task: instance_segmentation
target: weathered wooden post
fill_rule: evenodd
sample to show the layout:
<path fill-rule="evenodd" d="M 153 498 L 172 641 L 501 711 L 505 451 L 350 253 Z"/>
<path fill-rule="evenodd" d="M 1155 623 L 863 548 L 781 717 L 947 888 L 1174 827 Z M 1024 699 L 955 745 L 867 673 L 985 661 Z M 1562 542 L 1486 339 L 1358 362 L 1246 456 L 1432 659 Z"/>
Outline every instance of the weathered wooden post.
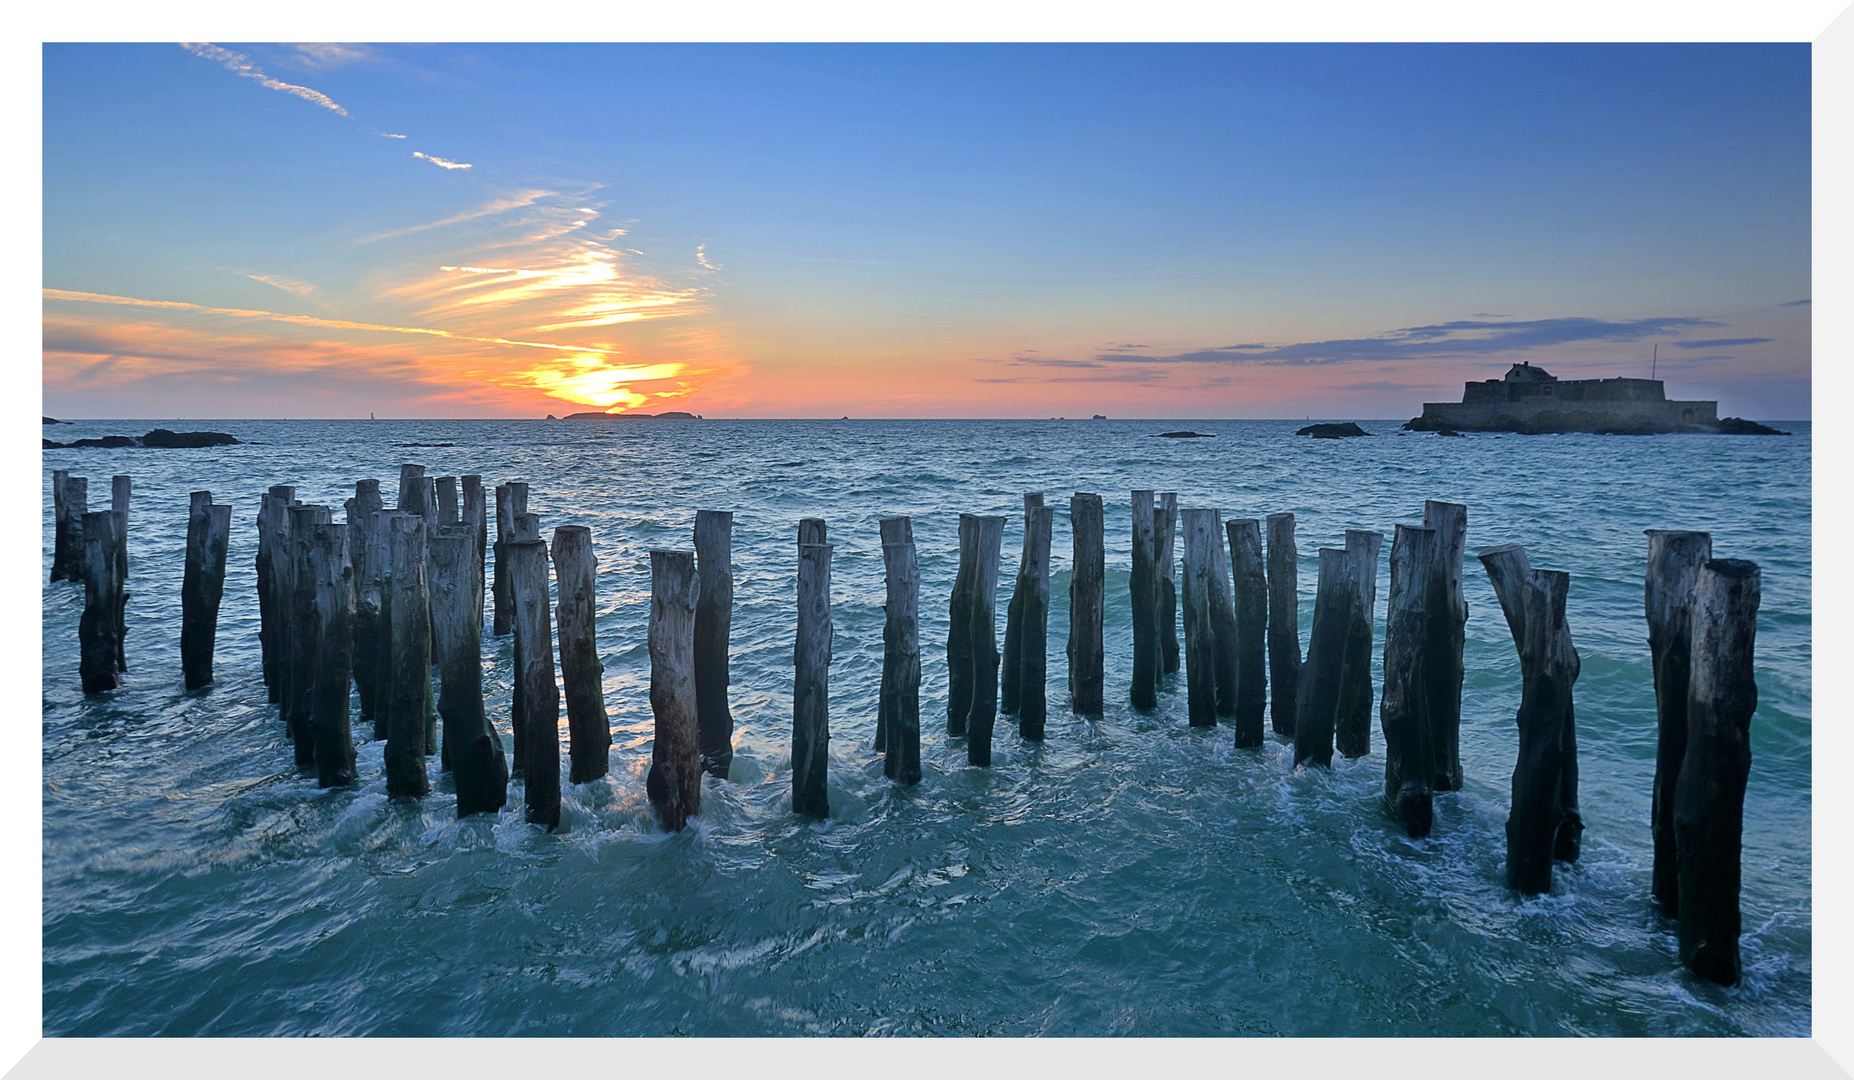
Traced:
<path fill-rule="evenodd" d="M 1132 706 L 1142 709 L 1155 709 L 1162 661 L 1158 625 L 1160 590 L 1157 580 L 1157 564 L 1159 547 L 1153 491 L 1135 489 L 1131 494 L 1132 554 L 1129 583 L 1133 645 L 1132 675 L 1129 695 Z"/>
<path fill-rule="evenodd" d="M 52 490 L 54 506 L 54 520 L 53 555 L 49 576 L 50 581 L 81 580 L 83 558 L 81 536 L 81 516 L 87 507 L 70 502 L 68 495 L 70 479 L 68 470 L 54 470 L 52 474 Z M 78 477 L 78 484 L 87 486 L 87 482 Z"/>
<path fill-rule="evenodd" d="M 1432 746 L 1434 713 L 1429 695 L 1433 682 L 1427 669 L 1433 661 L 1430 627 L 1431 605 L 1448 602 L 1446 592 L 1435 588 L 1438 533 L 1432 528 L 1396 525 L 1391 552 L 1384 656 L 1384 685 L 1379 715 L 1385 742 L 1385 806 L 1413 838 L 1428 836 L 1432 826 L 1435 753 Z"/>
<path fill-rule="evenodd" d="M 1102 499 L 1095 493 L 1075 493 L 1071 499 L 1071 524 L 1073 543 L 1073 565 L 1070 587 L 1070 626 L 1067 647 L 1068 679 L 1073 714 L 1100 716 L 1104 707 L 1104 517 Z"/>
<path fill-rule="evenodd" d="M 1352 553 L 1346 550 L 1321 548 L 1318 553 L 1319 567 L 1312 630 L 1305 663 L 1301 666 L 1296 696 L 1296 711 L 1293 729 L 1296 766 L 1308 763 L 1331 767 L 1347 640 L 1352 626 L 1352 608 L 1357 596 Z"/>
<path fill-rule="evenodd" d="M 429 593 L 426 575 L 427 541 L 423 517 L 406 511 L 376 513 L 376 519 L 383 519 L 388 539 L 388 587 L 391 593 L 386 605 L 391 643 L 391 670 L 386 695 L 387 731 L 384 761 L 388 798 L 399 800 L 422 798 L 430 789 L 426 766 L 424 703 L 430 683 L 430 642 Z"/>
<path fill-rule="evenodd" d="M 1425 615 L 1431 639 L 1425 650 L 1425 668 L 1431 681 L 1426 697 L 1435 767 L 1431 785 L 1436 790 L 1460 790 L 1463 781 L 1459 750 L 1465 624 L 1468 614 L 1462 584 L 1468 511 L 1465 505 L 1431 500 L 1424 503 L 1423 526 L 1436 532 L 1432 588 L 1440 590 L 1447 602 L 1432 602 Z"/>
<path fill-rule="evenodd" d="M 970 615 L 971 671 L 971 704 L 966 723 L 968 762 L 973 765 L 989 766 L 998 704 L 998 674 L 1000 659 L 996 630 L 995 603 L 1000 565 L 1002 536 L 1005 518 L 1001 516 L 978 517 L 977 557 Z"/>
<path fill-rule="evenodd" d="M 561 681 L 566 701 L 569 733 L 570 783 L 585 783 L 606 775 L 609 770 L 609 750 L 612 738 L 602 690 L 603 666 L 598 654 L 595 629 L 597 560 L 592 547 L 590 529 L 584 526 L 561 526 L 556 529 L 552 550 L 556 582 Z"/>
<path fill-rule="evenodd" d="M 457 478 L 452 476 L 442 476 L 433 481 L 439 528 L 462 523 L 459 513 Z"/>
<path fill-rule="evenodd" d="M 1569 575 L 1563 572 L 1533 570 L 1522 546 L 1510 543 L 1484 551 L 1478 555 L 1490 578 L 1518 650 L 1522 674 L 1522 698 L 1518 713 L 1519 747 L 1512 785 L 1512 807 L 1507 826 L 1507 884 L 1524 894 L 1549 892 L 1553 855 L 1563 858 L 1569 834 L 1572 859 L 1582 825 L 1576 811 L 1575 788 L 1566 802 L 1567 774 L 1574 785 L 1575 765 L 1573 687 L 1580 666 L 1564 617 Z"/>
<path fill-rule="evenodd" d="M 884 775 L 905 785 L 917 784 L 921 778 L 919 696 L 921 673 L 918 626 L 919 573 L 909 517 L 895 517 L 880 520 L 886 587 L 883 672 L 877 722 L 883 734 Z"/>
<path fill-rule="evenodd" d="M 702 765 L 694 654 L 694 631 L 699 593 L 697 562 L 694 552 L 653 549 L 650 554 L 652 596 L 647 629 L 647 645 L 651 663 L 650 699 L 655 721 L 652 761 L 647 777 L 647 795 L 662 830 L 679 831 L 700 809 Z"/>
<path fill-rule="evenodd" d="M 728 778 L 733 754 L 733 722 L 728 700 L 730 678 L 729 663 L 733 582 L 731 558 L 732 512 L 697 510 L 693 534 L 697 579 L 694 620 L 693 662 L 700 751 L 703 768 L 720 779 Z"/>
<path fill-rule="evenodd" d="M 384 738 L 383 688 L 390 680 L 389 660 L 390 638 L 383 617 L 383 589 L 389 552 L 385 536 L 375 517 L 384 507 L 377 478 L 357 480 L 355 497 L 346 501 L 346 515 L 349 532 L 349 556 L 354 575 L 355 593 L 351 629 L 353 677 L 360 703 L 360 723 L 363 729 L 372 729 L 374 739 Z"/>
<path fill-rule="evenodd" d="M 222 598 L 228 545 L 231 507 L 213 505 L 211 491 L 191 492 L 181 596 L 182 608 L 181 652 L 184 687 L 194 691 L 213 682 L 213 662 L 218 614 Z"/>
<path fill-rule="evenodd" d="M 1267 636 L 1269 623 L 1269 593 L 1260 520 L 1239 518 L 1226 524 L 1233 584 L 1231 616 L 1225 629 L 1219 627 L 1219 646 L 1226 632 L 1233 638 L 1231 664 L 1233 668 L 1235 745 L 1239 748 L 1261 747 L 1265 741 L 1264 718 L 1268 700 Z M 1294 654 L 1298 660 L 1297 634 Z"/>
<path fill-rule="evenodd" d="M 1273 729 L 1277 735 L 1293 735 L 1301 664 L 1298 624 L 1298 557 L 1295 539 L 1295 516 L 1289 512 L 1267 515 L 1268 647 L 1269 678 L 1273 686 L 1270 712 Z"/>
<path fill-rule="evenodd" d="M 460 517 L 462 524 L 470 527 L 475 537 L 475 568 L 472 591 L 476 621 L 481 624 L 484 613 L 484 582 L 486 563 L 487 531 L 487 509 L 481 474 L 466 474 L 461 479 L 461 496 Z M 480 652 L 480 628 L 478 635 Z"/>
<path fill-rule="evenodd" d="M 513 603 L 518 675 L 522 689 L 520 739 L 524 744 L 520 763 L 524 776 L 525 821 L 554 830 L 559 825 L 560 793 L 558 733 L 560 695 L 555 676 L 548 589 L 548 556 L 546 544 L 539 539 L 539 521 L 534 515 L 524 514 L 515 519 L 514 540 L 504 546 L 509 560 L 509 587 Z"/>
<path fill-rule="evenodd" d="M 1155 530 L 1157 538 L 1155 578 L 1158 602 L 1157 620 L 1162 660 L 1161 673 L 1172 674 L 1182 670 L 1177 626 L 1178 614 L 1178 593 L 1176 579 L 1175 539 L 1178 531 L 1179 513 L 1176 492 L 1159 493 L 1159 502 L 1155 515 Z"/>
<path fill-rule="evenodd" d="M 397 496 L 397 509 L 403 512 L 417 514 L 422 518 L 426 517 L 426 490 L 424 483 L 427 478 L 424 465 L 405 463 L 401 466 Z M 431 523 L 427 520 L 427 530 L 431 529 Z"/>
<path fill-rule="evenodd" d="M 1735 985 L 1741 976 L 1739 951 L 1741 860 L 1743 805 L 1750 763 L 1749 724 L 1757 705 L 1754 665 L 1756 618 L 1761 599 L 1761 572 L 1756 563 L 1725 558 L 1706 562 L 1695 581 L 1691 621 L 1691 660 L 1687 709 L 1688 737 L 1675 796 L 1679 937 L 1681 961 L 1695 974 L 1723 985 Z"/>
<path fill-rule="evenodd" d="M 805 518 L 800 520 L 798 527 L 798 542 L 800 547 L 812 544 L 827 544 L 827 532 L 825 520 L 820 518 Z"/>
<path fill-rule="evenodd" d="M 355 587 L 349 553 L 349 526 L 323 522 L 312 527 L 309 539 L 309 565 L 313 582 L 316 647 L 311 693 L 310 721 L 318 788 L 346 786 L 354 781 L 356 756 L 351 733 L 349 713 L 352 652 L 351 622 Z"/>
<path fill-rule="evenodd" d="M 129 570 L 127 543 L 132 480 L 129 475 L 112 476 L 112 512 L 115 518 L 117 574 L 118 586 L 116 621 L 117 661 L 119 670 L 127 672 L 125 645 L 126 641 L 126 604 L 129 598 L 126 586 Z"/>
<path fill-rule="evenodd" d="M 961 513 L 958 527 L 959 559 L 955 580 L 950 594 L 947 647 L 948 691 L 947 732 L 949 736 L 966 736 L 973 693 L 971 615 L 977 578 L 980 528 L 980 516 Z"/>
<path fill-rule="evenodd" d="M 1034 741 L 1042 741 L 1047 717 L 1047 648 L 1053 508 L 1039 505 L 1029 515 L 1030 540 L 1025 556 L 1028 564 L 1025 597 L 1020 616 L 1018 691 L 1020 737 Z"/>
<path fill-rule="evenodd" d="M 1362 530 L 1346 530 L 1346 547 L 1351 559 L 1352 584 L 1355 591 L 1342 666 L 1340 696 L 1335 723 L 1335 744 L 1340 753 L 1350 759 L 1369 754 L 1373 687 L 1371 664 L 1373 649 L 1377 570 L 1382 539 L 1382 533 Z"/>
<path fill-rule="evenodd" d="M 327 506 L 297 504 L 287 508 L 290 533 L 283 554 L 288 565 L 289 602 L 287 606 L 287 638 L 286 673 L 280 711 L 293 740 L 296 766 L 301 770 L 317 767 L 312 713 L 315 699 L 315 677 L 321 640 L 316 607 L 316 580 L 310 552 L 315 528 L 332 522 L 332 514 Z"/>
<path fill-rule="evenodd" d="M 255 562 L 260 618 L 261 669 L 270 704 L 281 703 L 282 656 L 284 651 L 281 628 L 283 607 L 279 607 L 280 573 L 275 563 L 281 538 L 287 534 L 287 507 L 295 501 L 293 485 L 274 485 L 262 496 L 257 519 L 258 544 Z"/>
<path fill-rule="evenodd" d="M 522 482 L 513 482 L 495 487 L 497 535 L 494 547 L 495 565 L 492 588 L 494 610 L 492 633 L 499 636 L 511 633 L 513 616 L 512 597 L 508 591 L 504 550 L 506 544 L 513 542 L 515 522 L 518 517 L 527 513 L 528 484 Z M 518 738 L 516 770 L 520 769 L 521 746 Z"/>
<path fill-rule="evenodd" d="M 1006 626 L 1001 662 L 1000 693 L 1000 711 L 1010 716 L 1019 713 L 1021 687 L 1019 674 L 1022 644 L 1022 610 L 1025 597 L 1024 590 L 1028 587 L 1027 576 L 1031 538 L 1030 524 L 1034 510 L 1044 505 L 1044 495 L 1040 492 L 1024 494 L 1024 514 L 1025 530 L 1019 564 L 1011 595 L 1007 603 Z"/>
<path fill-rule="evenodd" d="M 1213 509 L 1185 509 L 1182 514 L 1183 538 L 1183 601 L 1185 666 L 1188 720 L 1192 727 L 1213 727 L 1217 724 L 1215 672 L 1216 638 L 1212 617 L 1213 569 L 1220 547 L 1212 545 L 1220 530 L 1219 513 Z"/>
<path fill-rule="evenodd" d="M 1657 746 L 1651 808 L 1653 851 L 1652 894 L 1668 916 L 1678 916 L 1678 877 L 1674 820 L 1676 792 L 1687 743 L 1694 593 L 1701 570 L 1711 558 L 1711 537 L 1705 532 L 1648 530 L 1649 548 L 1645 587 L 1645 607 L 1657 709 Z"/>
<path fill-rule="evenodd" d="M 428 598 L 432 617 L 433 651 L 441 679 L 437 703 L 457 797 L 456 816 L 495 812 L 507 803 L 508 768 L 503 746 L 485 714 L 482 684 L 481 645 L 482 626 L 480 532 L 467 518 L 461 525 L 441 527 L 428 543 L 428 560 L 433 572 Z"/>
<path fill-rule="evenodd" d="M 794 714 L 792 744 L 793 812 L 824 819 L 829 816 L 827 787 L 829 727 L 828 706 L 828 671 L 832 655 L 832 621 L 829 598 L 833 546 L 820 543 L 801 543 L 798 554 L 797 625 L 795 648 Z"/>
<path fill-rule="evenodd" d="M 117 664 L 116 618 L 118 582 L 113 512 L 107 511 L 85 511 L 80 518 L 85 596 L 85 605 L 79 621 L 79 671 L 82 688 L 85 694 L 105 692 L 119 688 L 121 671 Z"/>

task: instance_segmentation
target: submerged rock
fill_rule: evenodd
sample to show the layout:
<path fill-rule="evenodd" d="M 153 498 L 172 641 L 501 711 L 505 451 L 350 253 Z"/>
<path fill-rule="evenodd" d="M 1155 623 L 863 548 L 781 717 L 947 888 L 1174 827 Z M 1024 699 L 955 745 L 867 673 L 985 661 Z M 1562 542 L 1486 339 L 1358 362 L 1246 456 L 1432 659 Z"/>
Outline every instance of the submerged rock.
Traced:
<path fill-rule="evenodd" d="M 1187 430 L 1159 433 L 1152 437 L 1173 438 L 1212 438 L 1216 436 L 1211 433 L 1199 433 Z"/>
<path fill-rule="evenodd" d="M 1327 439 L 1359 437 L 1370 437 L 1371 433 L 1366 431 L 1353 422 L 1325 423 L 1313 424 L 1298 430 L 1295 434 L 1299 436 L 1308 436 Z"/>

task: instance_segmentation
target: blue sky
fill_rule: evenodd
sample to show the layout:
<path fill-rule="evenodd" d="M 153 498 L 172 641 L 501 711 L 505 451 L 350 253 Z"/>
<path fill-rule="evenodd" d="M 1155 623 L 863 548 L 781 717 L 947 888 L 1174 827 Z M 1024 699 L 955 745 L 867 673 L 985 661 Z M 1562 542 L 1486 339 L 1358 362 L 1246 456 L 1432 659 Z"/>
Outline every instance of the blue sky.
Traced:
<path fill-rule="evenodd" d="M 1522 358 L 1571 376 L 1644 374 L 1654 346 L 1675 397 L 1719 397 L 1722 413 L 1793 420 L 1810 410 L 1809 46 L 286 46 L 225 43 L 45 47 L 45 407 L 56 416 L 529 415 L 581 408 L 687 408 L 710 415 L 1067 415 L 1405 417 Z"/>

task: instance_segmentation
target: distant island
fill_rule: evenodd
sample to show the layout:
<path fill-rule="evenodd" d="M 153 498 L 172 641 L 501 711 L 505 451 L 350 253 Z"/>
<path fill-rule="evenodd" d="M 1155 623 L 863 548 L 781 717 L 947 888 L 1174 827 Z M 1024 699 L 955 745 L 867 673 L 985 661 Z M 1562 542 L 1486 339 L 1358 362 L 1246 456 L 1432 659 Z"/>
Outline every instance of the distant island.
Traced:
<path fill-rule="evenodd" d="M 611 413 L 595 411 L 570 413 L 561 419 L 572 420 L 623 420 L 640 419 L 701 420 L 702 416 L 684 411 L 672 411 L 656 414 L 646 414 L 634 412 L 618 413 Z"/>
<path fill-rule="evenodd" d="M 206 431 L 180 432 L 157 428 L 139 437 L 116 435 L 80 439 L 67 443 L 43 439 L 43 449 L 81 448 L 176 448 L 188 449 L 240 444 L 240 440 L 227 433 Z"/>
<path fill-rule="evenodd" d="M 1735 434 L 1788 434 L 1748 420 L 1717 417 L 1717 401 L 1668 400 L 1661 380 L 1618 377 L 1607 379 L 1563 380 L 1528 362 L 1514 363 L 1503 378 L 1467 383 L 1461 403 L 1424 403 L 1422 415 L 1405 423 L 1404 430 L 1445 432 L 1480 431 L 1532 434 L 1575 433 L 1642 435 L 1674 433 Z"/>

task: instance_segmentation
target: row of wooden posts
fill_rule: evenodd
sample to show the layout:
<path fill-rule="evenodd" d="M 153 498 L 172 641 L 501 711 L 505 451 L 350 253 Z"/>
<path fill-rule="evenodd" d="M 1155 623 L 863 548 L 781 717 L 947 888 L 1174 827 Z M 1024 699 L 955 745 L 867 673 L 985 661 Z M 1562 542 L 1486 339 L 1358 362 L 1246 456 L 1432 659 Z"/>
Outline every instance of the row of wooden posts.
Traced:
<path fill-rule="evenodd" d="M 606 775 L 611 741 L 594 628 L 596 563 L 588 528 L 562 525 L 545 544 L 523 482 L 497 486 L 490 627 L 514 638 L 513 770 L 484 708 L 481 659 L 489 521 L 481 476 L 435 477 L 402 465 L 397 508 L 384 508 L 378 480 L 359 480 L 342 525 L 282 484 L 262 495 L 256 561 L 264 680 L 294 743 L 296 762 L 330 787 L 355 781 L 349 683 L 358 691 L 361 724 L 384 742 L 388 796 L 411 800 L 429 793 L 428 755 L 454 776 L 459 817 L 502 808 L 511 772 L 523 776 L 526 821 L 557 828 L 560 810 L 558 727 L 564 686 L 571 783 Z M 1321 549 L 1309 648 L 1300 654 L 1294 514 L 1257 519 L 1221 520 L 1217 509 L 1178 509 L 1176 493 L 1132 492 L 1133 676 L 1128 696 L 1134 708 L 1155 708 L 1163 674 L 1184 671 L 1189 723 L 1206 728 L 1230 720 L 1237 748 L 1262 746 L 1265 711 L 1301 767 L 1369 754 L 1379 532 L 1347 530 L 1344 548 Z M 1729 985 L 1738 979 L 1740 837 L 1755 689 L 1752 664 L 1760 581 L 1755 563 L 1712 559 L 1707 533 L 1651 531 L 1645 595 L 1659 726 L 1653 806 L 1653 896 L 1679 923 L 1682 962 L 1700 975 Z M 1392 545 L 1379 721 L 1385 740 L 1385 807 L 1414 838 L 1431 831 L 1433 792 L 1459 790 L 1466 506 L 1429 501 L 1421 525 L 1397 525 Z M 673 832 L 699 812 L 702 774 L 727 777 L 734 749 L 727 690 L 732 599 L 731 512 L 697 511 L 692 551 L 652 550 L 648 641 L 655 734 L 646 794 L 662 827 Z M 1519 544 L 1479 553 L 1518 649 L 1523 679 L 1506 861 L 1508 884 L 1525 895 L 1549 891 L 1553 861 L 1575 861 L 1581 846 L 1573 693 L 1580 664 L 1565 619 L 1568 573 L 1533 569 Z M 997 715 L 1015 715 L 1022 739 L 1045 738 L 1052 509 L 1037 492 L 1026 496 L 1023 546 L 999 651 L 994 613 L 1005 517 L 960 515 L 959 566 L 949 601 L 947 734 L 964 737 L 969 764 L 989 766 Z M 129 477 L 114 477 L 112 511 L 86 513 L 84 479 L 54 472 L 54 579 L 85 582 L 80 669 L 86 693 L 116 688 L 122 671 Z M 798 523 L 792 755 L 794 812 L 827 817 L 831 547 L 822 518 Z M 919 575 L 909 517 L 881 519 L 887 611 L 875 740 L 887 776 L 906 785 L 920 781 Z M 1099 494 L 1076 493 L 1069 504 L 1073 546 L 1067 662 L 1071 712 L 1098 716 L 1104 708 L 1104 512 Z M 182 664 L 188 689 L 209 684 L 231 509 L 193 492 L 182 593 Z M 1175 576 L 1174 537 L 1183 534 L 1182 590 Z M 547 603 L 551 561 L 558 606 Z"/>

